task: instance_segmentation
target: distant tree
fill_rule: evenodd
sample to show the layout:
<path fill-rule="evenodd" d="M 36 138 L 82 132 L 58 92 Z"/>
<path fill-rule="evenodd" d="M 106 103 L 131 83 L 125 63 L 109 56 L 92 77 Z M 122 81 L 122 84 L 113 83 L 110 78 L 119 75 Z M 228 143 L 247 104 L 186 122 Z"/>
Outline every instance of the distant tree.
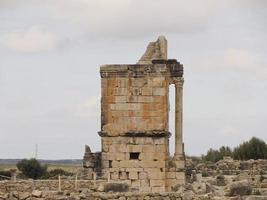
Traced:
<path fill-rule="evenodd" d="M 248 141 L 244 142 L 234 149 L 233 154 L 234 159 L 244 160 L 255 159 L 255 160 L 260 159 L 267 159 L 267 146 L 265 142 L 259 138 L 253 137 Z"/>
<path fill-rule="evenodd" d="M 17 163 L 17 167 L 22 173 L 24 175 L 29 178 L 37 179 L 41 177 L 46 174 L 47 170 L 47 166 L 45 165 L 41 165 L 41 163 L 37 160 L 33 158 L 31 159 L 24 159 L 20 161 Z"/>
<path fill-rule="evenodd" d="M 206 155 L 202 156 L 203 160 L 207 161 L 216 162 L 223 159 L 224 156 L 232 156 L 232 149 L 231 151 L 230 147 L 225 146 L 221 146 L 219 150 L 209 149 Z"/>
<path fill-rule="evenodd" d="M 221 159 L 226 156 L 230 156 L 231 157 L 233 152 L 232 151 L 230 147 L 226 146 L 222 146 L 219 150 L 219 152 L 222 157 Z"/>

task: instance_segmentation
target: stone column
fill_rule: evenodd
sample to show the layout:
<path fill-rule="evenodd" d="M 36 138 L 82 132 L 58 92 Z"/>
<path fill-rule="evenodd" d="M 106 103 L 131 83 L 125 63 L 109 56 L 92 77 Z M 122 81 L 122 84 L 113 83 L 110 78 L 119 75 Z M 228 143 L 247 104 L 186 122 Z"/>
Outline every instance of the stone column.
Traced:
<path fill-rule="evenodd" d="M 174 82 L 175 86 L 175 156 L 174 154 L 175 160 L 184 160 L 183 140 L 183 82 L 184 82 L 183 78 L 175 78 Z"/>

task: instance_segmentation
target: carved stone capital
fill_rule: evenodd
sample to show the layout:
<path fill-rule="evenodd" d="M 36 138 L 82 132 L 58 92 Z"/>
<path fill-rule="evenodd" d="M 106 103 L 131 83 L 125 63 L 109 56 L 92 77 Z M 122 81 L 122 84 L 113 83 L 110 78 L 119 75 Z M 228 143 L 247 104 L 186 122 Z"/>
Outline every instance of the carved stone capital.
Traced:
<path fill-rule="evenodd" d="M 170 84 L 174 84 L 176 88 L 177 87 L 183 87 L 184 82 L 184 78 L 182 77 L 172 77 L 170 80 Z"/>

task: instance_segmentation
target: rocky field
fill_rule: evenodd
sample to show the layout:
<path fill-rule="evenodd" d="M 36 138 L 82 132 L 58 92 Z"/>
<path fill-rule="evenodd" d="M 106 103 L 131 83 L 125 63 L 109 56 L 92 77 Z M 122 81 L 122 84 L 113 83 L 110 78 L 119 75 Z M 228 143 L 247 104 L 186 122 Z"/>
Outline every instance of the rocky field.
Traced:
<path fill-rule="evenodd" d="M 198 163 L 188 159 L 186 172 L 187 176 L 187 185 L 176 185 L 170 193 L 141 193 L 129 191 L 127 185 L 119 183 L 105 183 L 99 180 L 95 182 L 86 180 L 75 180 L 71 178 L 62 180 L 59 188 L 59 182 L 56 180 L 40 180 L 6 181 L 0 181 L 0 199 L 4 200 L 13 199 L 11 200 L 19 199 L 24 200 L 37 199 L 41 200 L 46 199 L 86 199 L 91 200 L 95 199 L 99 200 L 103 199 L 138 200 L 157 200 L 164 199 L 168 200 L 177 199 L 185 200 L 198 199 L 231 199 L 262 200 L 267 199 L 267 160 L 263 160 L 235 161 L 229 158 L 227 158 L 216 163 Z"/>

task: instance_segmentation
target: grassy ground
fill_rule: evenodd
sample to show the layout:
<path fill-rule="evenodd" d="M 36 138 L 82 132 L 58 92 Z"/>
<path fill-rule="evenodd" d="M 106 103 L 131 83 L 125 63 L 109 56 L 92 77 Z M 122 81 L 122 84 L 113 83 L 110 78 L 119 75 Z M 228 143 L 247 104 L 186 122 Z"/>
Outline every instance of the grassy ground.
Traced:
<path fill-rule="evenodd" d="M 7 171 L 11 169 L 16 169 L 16 166 L 11 164 L 0 164 L 0 171 Z"/>

